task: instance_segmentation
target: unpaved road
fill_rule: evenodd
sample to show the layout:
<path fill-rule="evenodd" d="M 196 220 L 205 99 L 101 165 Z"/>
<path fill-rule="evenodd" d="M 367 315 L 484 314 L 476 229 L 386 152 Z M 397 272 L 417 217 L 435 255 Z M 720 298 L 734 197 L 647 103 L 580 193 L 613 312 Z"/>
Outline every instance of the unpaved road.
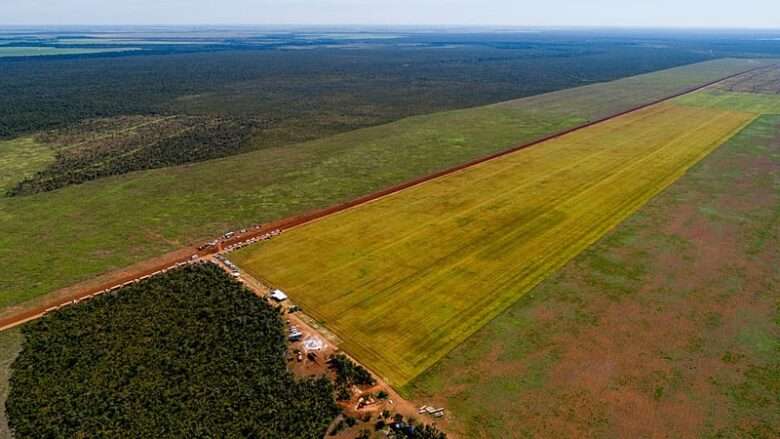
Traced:
<path fill-rule="evenodd" d="M 77 284 L 54 292 L 48 295 L 6 309 L 0 313 L 0 331 L 14 327 L 43 316 L 47 312 L 61 306 L 67 305 L 150 275 L 188 261 L 195 255 L 205 257 L 218 253 L 219 249 L 213 247 L 199 251 L 195 246 L 189 247 L 112 272 L 102 275 L 95 279 Z M 442 176 L 456 172 L 468 167 L 528 148 L 607 121 L 711 86 L 735 77 L 768 67 L 761 66 L 716 80 L 661 99 L 650 102 L 637 107 L 526 143 L 518 145 L 503 151 L 425 176 L 340 204 L 253 228 L 243 233 L 238 233 L 231 238 L 222 242 L 223 247 L 239 244 L 268 233 L 274 230 L 286 230 L 377 199 Z"/>

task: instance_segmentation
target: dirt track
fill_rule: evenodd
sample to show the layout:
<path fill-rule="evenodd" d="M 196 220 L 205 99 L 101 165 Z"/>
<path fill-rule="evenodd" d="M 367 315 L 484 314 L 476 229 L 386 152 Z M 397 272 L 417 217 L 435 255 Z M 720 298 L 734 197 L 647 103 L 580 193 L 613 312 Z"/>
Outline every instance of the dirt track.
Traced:
<path fill-rule="evenodd" d="M 189 261 L 193 255 L 204 257 L 218 253 L 219 249 L 212 247 L 200 251 L 193 246 L 136 264 L 121 270 L 105 274 L 93 280 L 74 285 L 38 299 L 10 308 L 0 314 L 0 331 L 14 327 L 35 319 L 56 308 L 77 302 L 108 290 Z M 286 230 L 377 199 L 442 176 L 548 141 L 675 98 L 766 67 L 762 66 L 716 80 L 643 105 L 526 143 L 518 145 L 501 152 L 418 178 L 336 205 L 260 226 L 234 236 L 222 242 L 222 247 L 229 247 L 269 233 L 274 230 Z"/>
<path fill-rule="evenodd" d="M 338 402 L 344 413 L 357 419 L 362 419 L 365 414 L 371 414 L 374 419 L 378 419 L 378 415 L 384 410 L 388 410 L 394 414 L 399 413 L 408 419 L 412 417 L 417 418 L 421 417 L 414 402 L 405 399 L 380 378 L 377 374 L 373 373 L 376 383 L 371 387 L 363 388 L 348 401 Z M 306 357 L 299 361 L 288 360 L 288 367 L 296 375 L 303 378 L 309 377 L 330 376 L 335 380 L 335 374 L 328 368 L 326 359 L 341 352 L 338 338 L 301 311 L 294 313 L 288 313 L 292 302 L 288 301 L 280 304 L 286 311 L 284 315 L 288 323 L 296 326 L 303 335 L 303 339 L 311 337 L 316 337 L 325 341 L 325 346 L 319 353 L 319 359 L 312 360 Z M 385 391 L 389 397 L 375 405 L 362 409 L 357 409 L 358 396 L 367 393 L 375 394 L 380 391 Z M 264 297 L 270 292 L 269 288 L 246 273 L 242 273 L 240 279 L 247 287 L 260 297 Z M 355 427 L 348 428 L 337 434 L 335 438 L 353 438 L 362 429 L 370 425 L 360 423 Z M 438 419 L 433 423 L 445 429 L 448 424 L 446 418 Z M 292 357 L 292 350 L 302 347 L 297 344 L 290 344 L 289 357 Z M 337 417 L 328 429 L 329 432 L 341 418 Z M 209 258 L 225 270 L 229 271 L 224 265 Z M 459 436 L 448 433 L 451 438 L 455 439 Z"/>

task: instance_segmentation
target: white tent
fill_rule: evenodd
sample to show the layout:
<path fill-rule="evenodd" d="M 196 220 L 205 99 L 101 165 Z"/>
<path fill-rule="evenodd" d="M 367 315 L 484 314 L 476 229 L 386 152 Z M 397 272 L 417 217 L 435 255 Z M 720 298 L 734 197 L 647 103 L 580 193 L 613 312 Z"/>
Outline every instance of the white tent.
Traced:
<path fill-rule="evenodd" d="M 304 340 L 303 344 L 304 348 L 307 352 L 314 351 L 319 351 L 325 348 L 325 344 L 324 341 L 317 337 L 311 336 Z"/>

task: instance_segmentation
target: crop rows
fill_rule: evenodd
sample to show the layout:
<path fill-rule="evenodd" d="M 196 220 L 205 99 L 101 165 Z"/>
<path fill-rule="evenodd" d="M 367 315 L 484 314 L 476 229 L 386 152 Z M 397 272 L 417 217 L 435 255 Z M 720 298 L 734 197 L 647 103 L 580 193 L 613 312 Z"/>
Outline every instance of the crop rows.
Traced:
<path fill-rule="evenodd" d="M 344 339 L 344 348 L 399 387 L 428 367 L 481 326 L 676 179 L 685 170 L 751 120 L 752 114 L 661 104 L 435 180 L 379 200 L 289 231 L 279 239 L 240 251 L 233 260 L 254 275 L 286 290 L 296 302 Z"/>

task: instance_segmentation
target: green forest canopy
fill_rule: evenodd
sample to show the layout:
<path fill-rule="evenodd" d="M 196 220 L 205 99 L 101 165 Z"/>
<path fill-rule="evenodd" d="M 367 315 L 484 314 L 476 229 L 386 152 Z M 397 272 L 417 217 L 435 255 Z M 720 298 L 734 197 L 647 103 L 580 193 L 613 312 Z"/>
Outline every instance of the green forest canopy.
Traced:
<path fill-rule="evenodd" d="M 327 378 L 296 380 L 285 366 L 286 342 L 281 314 L 212 264 L 199 264 L 181 268 L 75 306 L 51 314 L 24 327 L 25 343 L 13 367 L 7 412 L 16 439 L 52 437 L 126 437 L 149 438 L 212 437 L 239 438 L 321 438 L 338 411 L 333 398 L 333 386 Z"/>

